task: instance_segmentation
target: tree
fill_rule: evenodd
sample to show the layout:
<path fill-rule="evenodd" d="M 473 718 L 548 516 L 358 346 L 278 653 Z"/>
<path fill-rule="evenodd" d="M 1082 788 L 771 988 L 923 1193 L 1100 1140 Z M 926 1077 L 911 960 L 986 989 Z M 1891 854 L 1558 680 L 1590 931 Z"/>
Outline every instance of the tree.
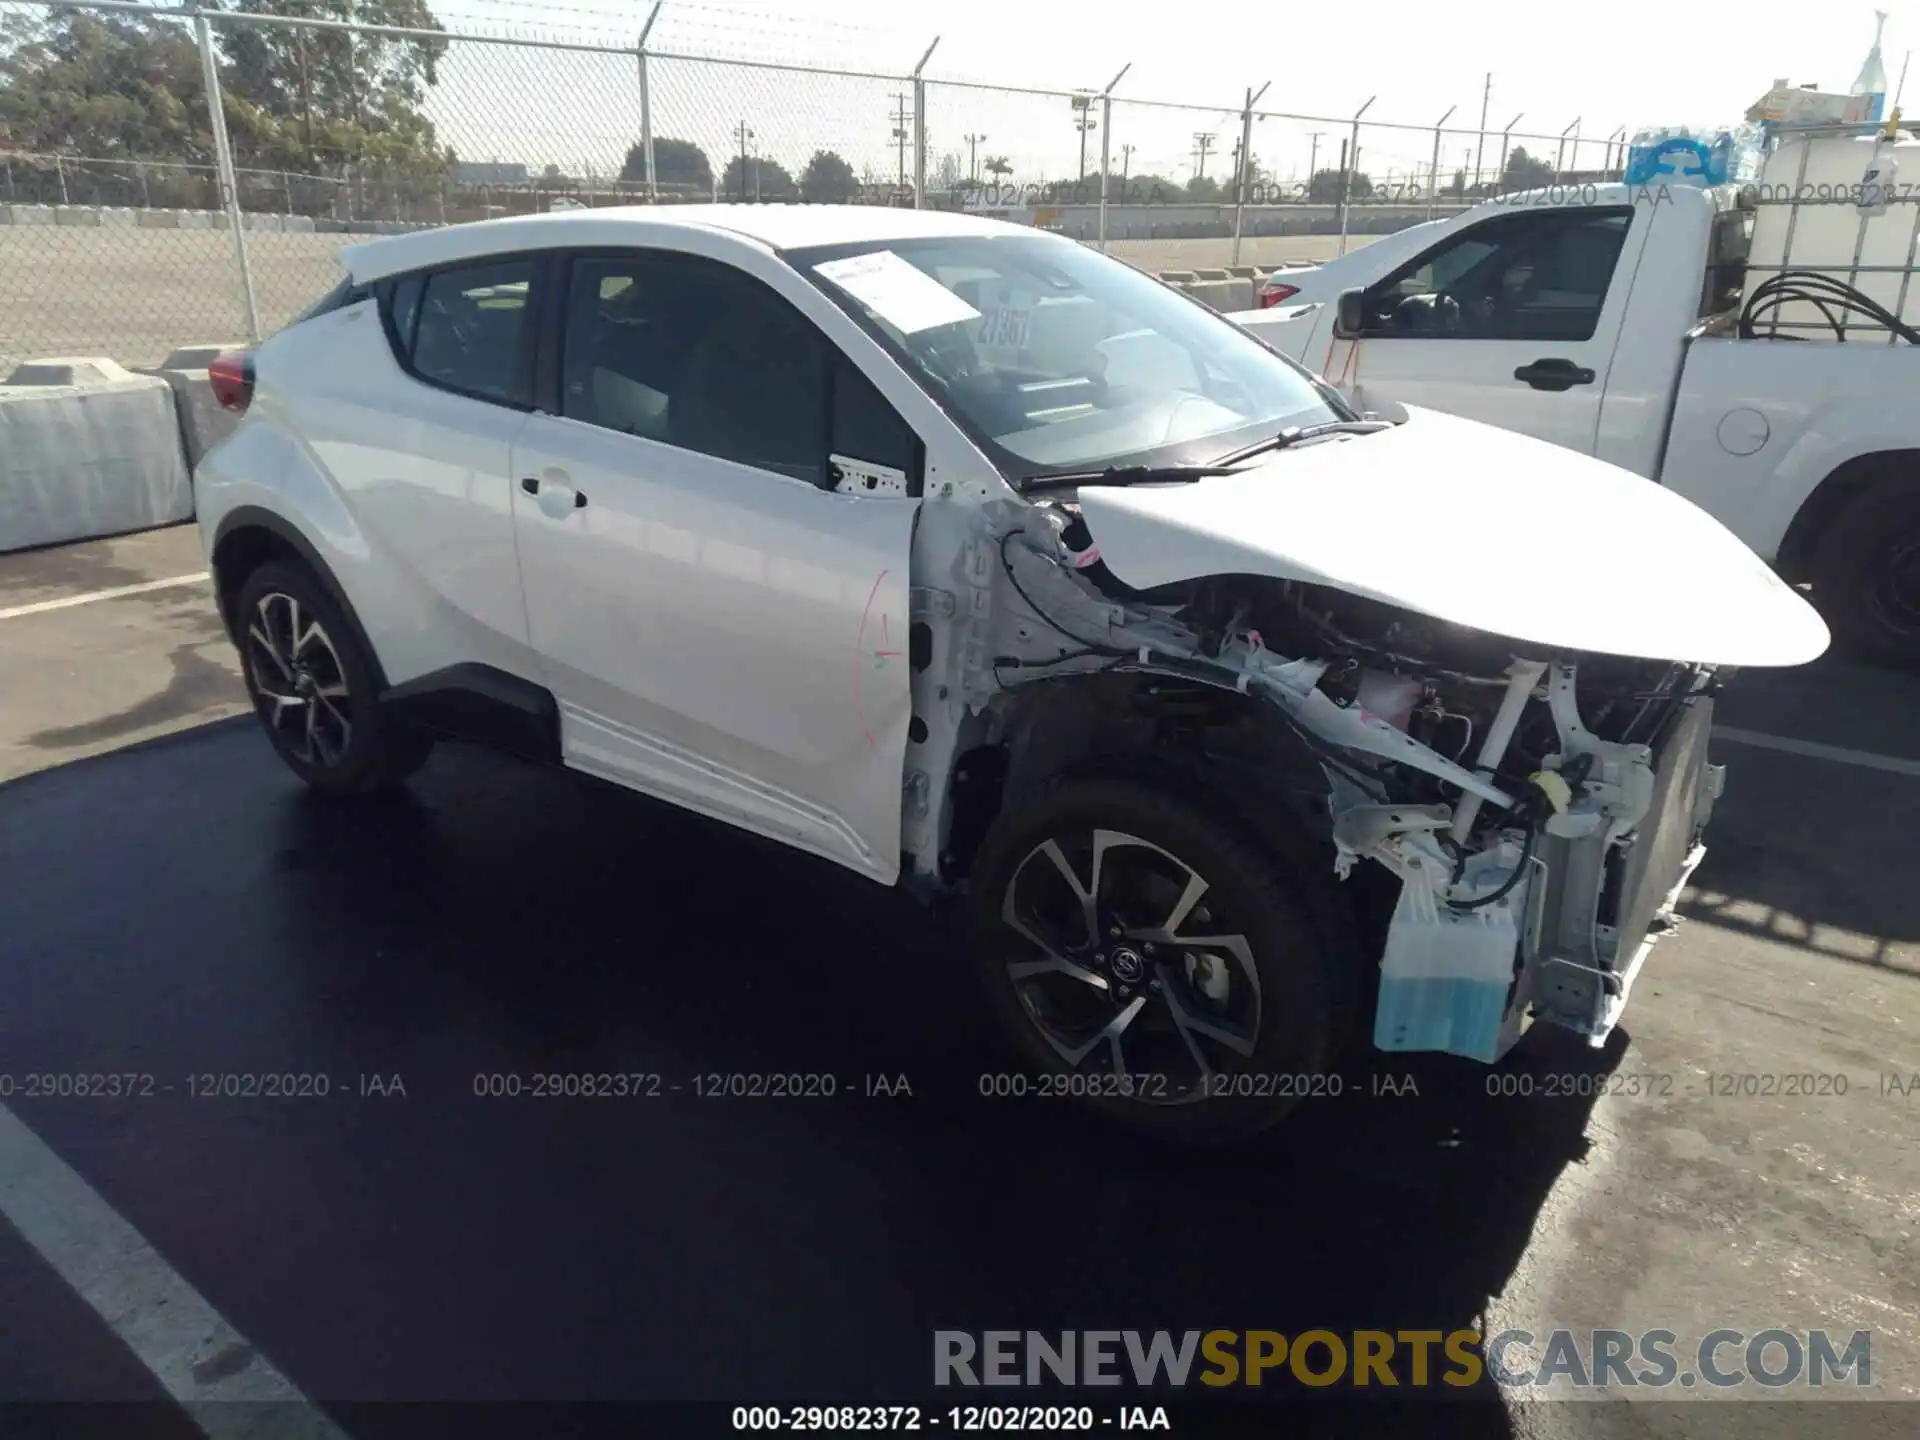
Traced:
<path fill-rule="evenodd" d="M 1204 202 L 1218 202 L 1222 195 L 1222 189 L 1218 181 L 1211 177 L 1196 174 L 1184 186 L 1188 199 Z"/>
<path fill-rule="evenodd" d="M 211 133 L 198 51 L 188 33 L 176 26 L 118 15 L 69 12 L 42 18 L 9 18 L 0 31 L 0 143 L 17 151 L 165 161 L 204 162 L 212 157 Z"/>
<path fill-rule="evenodd" d="M 981 166 L 987 173 L 998 178 L 1012 174 L 1014 168 L 1004 155 L 987 157 Z"/>
<path fill-rule="evenodd" d="M 713 174 L 706 152 L 697 144 L 688 140 L 669 137 L 655 137 L 653 144 L 656 183 L 661 187 L 694 192 L 704 198 L 712 196 Z M 646 178 L 645 146 L 637 142 L 628 151 L 619 176 L 622 182 L 643 183 Z"/>
<path fill-rule="evenodd" d="M 451 158 L 421 108 L 427 90 L 435 84 L 448 40 L 250 24 L 220 27 L 220 46 L 230 62 L 221 79 L 238 164 L 340 175 L 349 166 L 370 167 L 391 179 L 440 180 Z M 310 0 L 299 11 L 305 17 L 424 31 L 443 29 L 425 0 Z M 285 10 L 278 0 L 233 0 L 225 7 L 243 13 L 278 14 Z"/>
<path fill-rule="evenodd" d="M 940 157 L 934 176 L 934 188 L 951 193 L 962 180 L 964 173 L 964 163 L 958 154 L 949 152 Z"/>
<path fill-rule="evenodd" d="M 1337 203 L 1341 196 L 1343 177 L 1347 179 L 1349 199 L 1364 200 L 1373 194 L 1373 184 L 1367 173 L 1355 171 L 1349 177 L 1339 168 L 1325 168 L 1314 172 L 1309 182 L 1308 195 L 1310 200 L 1317 203 Z"/>
<path fill-rule="evenodd" d="M 1545 187 L 1553 183 L 1554 169 L 1551 163 L 1531 155 L 1522 147 L 1516 147 L 1508 156 L 1501 178 L 1500 189 L 1508 193 Z"/>
<path fill-rule="evenodd" d="M 1151 172 L 1116 177 L 1116 192 L 1126 203 L 1139 204 L 1165 203 L 1182 195 L 1183 186 L 1163 176 Z"/>
<path fill-rule="evenodd" d="M 1456 169 L 1447 190 L 1455 196 L 1464 196 L 1467 188 L 1467 179 L 1465 169 Z"/>
<path fill-rule="evenodd" d="M 854 200 L 859 195 L 859 182 L 850 164 L 836 152 L 829 150 L 816 150 L 803 169 L 799 180 L 800 198 L 810 203 L 844 204 Z"/>
<path fill-rule="evenodd" d="M 791 174 L 776 161 L 760 157 L 742 157 L 737 155 L 730 159 L 721 179 L 722 199 L 776 201 L 792 200 L 798 196 L 798 188 Z"/>

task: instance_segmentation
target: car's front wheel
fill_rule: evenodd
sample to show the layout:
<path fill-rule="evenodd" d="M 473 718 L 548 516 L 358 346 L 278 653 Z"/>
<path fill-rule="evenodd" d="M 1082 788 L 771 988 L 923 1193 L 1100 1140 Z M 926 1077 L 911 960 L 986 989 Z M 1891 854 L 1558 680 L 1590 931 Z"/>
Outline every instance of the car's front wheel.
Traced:
<path fill-rule="evenodd" d="M 284 560 L 259 565 L 242 583 L 235 610 L 244 681 L 256 713 L 280 759 L 314 790 L 333 795 L 363 793 L 397 783 L 425 762 L 433 744 L 429 738 L 396 725 L 379 705 L 375 668 L 327 590 L 303 567 Z"/>
<path fill-rule="evenodd" d="M 1341 1082 L 1329 1068 L 1345 1047 L 1358 981 L 1357 959 L 1304 893 L 1315 882 L 1228 823 L 1220 810 L 1132 780 L 1093 779 L 1060 783 L 999 818 L 970 875 L 972 941 L 991 1004 L 1032 1074 L 993 1080 L 1001 1091 L 1072 1098 L 1133 1128 L 1180 1139 L 1231 1139 L 1264 1129 L 1306 1100 L 1337 1096 Z"/>

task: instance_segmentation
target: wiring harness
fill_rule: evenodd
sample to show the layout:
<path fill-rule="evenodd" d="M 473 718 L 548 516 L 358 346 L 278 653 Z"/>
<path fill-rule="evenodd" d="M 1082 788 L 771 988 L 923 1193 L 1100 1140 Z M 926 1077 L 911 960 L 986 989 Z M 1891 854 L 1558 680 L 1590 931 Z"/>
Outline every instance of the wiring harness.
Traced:
<path fill-rule="evenodd" d="M 1740 315 L 1738 333 L 1741 339 L 1756 339 L 1756 328 L 1764 319 L 1790 303 L 1805 302 L 1818 310 L 1841 342 L 1847 339 L 1847 316 L 1856 317 L 1855 329 L 1883 330 L 1909 343 L 1920 344 L 1920 332 L 1853 286 L 1825 272 L 1809 270 L 1789 270 L 1773 276 L 1754 289 Z M 1770 338 L 1800 340 L 1808 337 L 1777 335 Z"/>

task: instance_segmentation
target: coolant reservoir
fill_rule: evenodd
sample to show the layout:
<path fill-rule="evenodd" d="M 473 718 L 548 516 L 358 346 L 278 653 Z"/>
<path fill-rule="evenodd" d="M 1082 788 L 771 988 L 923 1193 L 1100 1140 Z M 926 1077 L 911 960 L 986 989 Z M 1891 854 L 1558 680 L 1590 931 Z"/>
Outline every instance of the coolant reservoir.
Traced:
<path fill-rule="evenodd" d="M 1802 136 L 1786 139 L 1766 162 L 1757 189 L 1758 204 L 1748 262 L 1747 294 L 1785 268 L 1818 271 L 1845 281 L 1910 324 L 1920 324 L 1920 283 L 1902 284 L 1914 262 L 1916 227 L 1920 222 L 1920 190 L 1910 183 L 1895 183 L 1881 192 L 1885 210 L 1863 216 L 1859 204 L 1870 172 L 1892 165 L 1909 180 L 1920 175 L 1920 141 L 1883 142 L 1875 136 Z M 1837 338 L 1813 304 L 1795 300 L 1757 320 L 1757 334 L 1767 335 L 1770 321 L 1781 321 L 1778 333 L 1816 340 Z M 1848 317 L 1848 334 L 1885 342 L 1885 332 L 1857 317 Z"/>

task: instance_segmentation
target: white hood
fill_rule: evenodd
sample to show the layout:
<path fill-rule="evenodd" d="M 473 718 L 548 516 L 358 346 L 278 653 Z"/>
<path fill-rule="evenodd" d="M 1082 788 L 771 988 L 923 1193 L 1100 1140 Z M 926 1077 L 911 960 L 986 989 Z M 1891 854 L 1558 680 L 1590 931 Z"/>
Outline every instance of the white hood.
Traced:
<path fill-rule="evenodd" d="M 1123 582 L 1140 590 L 1217 574 L 1256 574 L 1326 586 L 1541 647 L 1725 666 L 1792 666 L 1814 660 L 1830 642 L 1820 615 L 1731 532 L 1691 501 L 1623 469 L 1533 438 L 1441 413 L 1408 407 L 1409 420 L 1392 431 L 1319 441 L 1254 461 L 1246 473 L 1169 486 L 1084 488 L 1077 499 L 1105 565 Z"/>

